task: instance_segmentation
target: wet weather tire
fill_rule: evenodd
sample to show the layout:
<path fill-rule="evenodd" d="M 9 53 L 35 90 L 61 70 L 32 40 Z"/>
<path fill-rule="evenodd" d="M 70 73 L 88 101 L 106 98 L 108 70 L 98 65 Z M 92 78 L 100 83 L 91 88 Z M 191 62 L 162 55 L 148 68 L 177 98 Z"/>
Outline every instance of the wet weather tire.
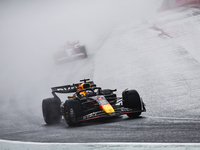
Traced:
<path fill-rule="evenodd" d="M 122 95 L 123 99 L 123 106 L 126 108 L 132 108 L 130 109 L 141 111 L 142 109 L 142 103 L 139 93 L 135 90 L 127 90 L 125 91 L 124 91 Z M 130 118 L 135 118 L 141 115 L 141 112 L 135 112 L 137 113 L 132 113 L 126 115 Z"/>
<path fill-rule="evenodd" d="M 55 124 L 60 122 L 61 118 L 60 107 L 60 103 L 61 103 L 59 99 L 55 98 L 46 98 L 48 99 L 44 99 L 42 103 L 42 109 L 44 121 L 48 124 Z"/>
<path fill-rule="evenodd" d="M 64 117 L 66 121 L 66 123 L 70 126 L 76 126 L 80 124 L 77 122 L 77 118 L 82 116 L 82 109 L 79 101 L 73 100 L 67 100 L 64 105 Z"/>
<path fill-rule="evenodd" d="M 79 48 L 81 53 L 85 53 L 84 54 L 83 58 L 87 58 L 88 57 L 87 54 L 85 46 L 82 46 Z"/>

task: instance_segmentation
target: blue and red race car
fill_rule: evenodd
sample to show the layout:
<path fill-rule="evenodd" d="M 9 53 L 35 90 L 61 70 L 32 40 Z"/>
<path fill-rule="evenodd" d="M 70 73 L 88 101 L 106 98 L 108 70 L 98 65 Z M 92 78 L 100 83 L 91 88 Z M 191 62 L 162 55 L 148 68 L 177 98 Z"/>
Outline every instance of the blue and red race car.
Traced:
<path fill-rule="evenodd" d="M 63 115 L 66 122 L 69 126 L 75 126 L 79 124 L 84 121 L 100 118 L 105 118 L 115 116 L 119 116 L 125 114 L 130 118 L 134 118 L 140 116 L 142 112 L 146 111 L 145 105 L 142 99 L 139 94 L 136 90 L 124 90 L 121 97 L 117 97 L 114 93 L 117 89 L 102 89 L 96 86 L 93 81 L 89 81 L 89 79 L 84 79 L 79 81 L 82 83 L 76 83 L 76 84 L 60 86 L 56 87 L 52 87 L 52 91 L 53 97 L 51 98 L 44 99 L 42 103 L 42 108 L 44 120 L 47 124 L 52 124 L 59 123 Z M 56 93 L 75 93 L 69 96 L 63 103 Z"/>

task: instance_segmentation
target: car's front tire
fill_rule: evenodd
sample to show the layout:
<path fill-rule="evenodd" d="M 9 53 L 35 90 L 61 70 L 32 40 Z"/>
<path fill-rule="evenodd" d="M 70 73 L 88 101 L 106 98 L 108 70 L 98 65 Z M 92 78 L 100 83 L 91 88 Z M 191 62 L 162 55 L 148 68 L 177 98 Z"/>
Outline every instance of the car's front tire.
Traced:
<path fill-rule="evenodd" d="M 64 106 L 64 117 L 66 121 L 66 123 L 70 126 L 76 126 L 80 124 L 77 122 L 77 118 L 82 116 L 82 109 L 79 101 L 73 100 L 66 100 Z"/>
<path fill-rule="evenodd" d="M 123 91 L 122 98 L 123 96 L 123 106 L 126 108 L 130 108 L 135 110 L 142 111 L 142 104 L 143 104 L 140 97 L 139 93 L 135 90 L 127 90 Z M 136 112 L 134 113 L 130 113 L 126 115 L 130 118 L 136 118 L 140 116 L 141 114 L 141 112 Z"/>

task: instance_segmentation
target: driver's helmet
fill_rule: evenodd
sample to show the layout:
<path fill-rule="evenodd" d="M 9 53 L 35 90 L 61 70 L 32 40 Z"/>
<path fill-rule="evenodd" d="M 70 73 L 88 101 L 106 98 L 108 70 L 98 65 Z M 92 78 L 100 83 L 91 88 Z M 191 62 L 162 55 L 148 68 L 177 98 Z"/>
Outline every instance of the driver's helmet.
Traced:
<path fill-rule="evenodd" d="M 91 84 L 89 83 L 83 83 L 81 84 L 80 84 L 77 90 L 77 92 L 84 89 L 92 87 L 91 86 Z M 84 91 L 79 93 L 81 94 L 85 97 L 87 93 L 87 91 Z"/>

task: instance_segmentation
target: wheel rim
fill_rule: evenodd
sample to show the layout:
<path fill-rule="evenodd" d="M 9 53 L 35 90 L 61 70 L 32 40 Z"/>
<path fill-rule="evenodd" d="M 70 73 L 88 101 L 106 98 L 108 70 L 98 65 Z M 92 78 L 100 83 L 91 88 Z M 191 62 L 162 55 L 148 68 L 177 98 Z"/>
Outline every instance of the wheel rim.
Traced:
<path fill-rule="evenodd" d="M 75 114 L 73 109 L 71 107 L 70 112 L 70 117 L 73 118 L 74 118 Z"/>
<path fill-rule="evenodd" d="M 66 107 L 64 109 L 65 114 L 64 117 L 67 124 L 69 119 L 68 115 L 68 111 Z"/>

